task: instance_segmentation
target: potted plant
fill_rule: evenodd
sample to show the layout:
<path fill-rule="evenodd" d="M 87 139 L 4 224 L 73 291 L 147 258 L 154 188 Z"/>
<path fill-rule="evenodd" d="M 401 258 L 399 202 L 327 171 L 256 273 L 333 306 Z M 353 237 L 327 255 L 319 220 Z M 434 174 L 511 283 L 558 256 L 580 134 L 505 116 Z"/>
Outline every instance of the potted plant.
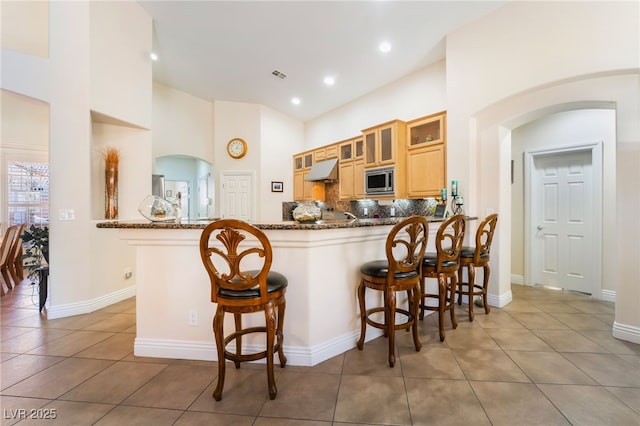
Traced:
<path fill-rule="evenodd" d="M 32 224 L 28 229 L 23 232 L 22 238 L 25 250 L 22 256 L 24 263 L 24 268 L 29 271 L 28 276 L 33 285 L 39 276 L 38 272 L 41 267 L 48 265 L 49 259 L 49 230 L 48 226 L 37 226 Z"/>

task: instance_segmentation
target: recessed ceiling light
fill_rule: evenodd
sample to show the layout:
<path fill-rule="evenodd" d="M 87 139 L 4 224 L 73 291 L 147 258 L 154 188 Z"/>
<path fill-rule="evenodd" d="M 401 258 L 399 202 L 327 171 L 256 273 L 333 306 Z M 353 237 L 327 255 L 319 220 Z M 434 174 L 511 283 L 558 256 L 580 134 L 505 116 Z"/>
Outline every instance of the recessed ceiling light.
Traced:
<path fill-rule="evenodd" d="M 323 81 L 324 81 L 324 84 L 328 86 L 333 86 L 335 83 L 335 78 L 331 76 L 326 76 Z"/>
<path fill-rule="evenodd" d="M 155 52 L 151 52 L 150 57 L 150 58 L 152 61 L 156 61 L 158 60 L 158 56 Z"/>
<path fill-rule="evenodd" d="M 385 41 L 381 43 L 380 42 L 379 49 L 382 53 L 386 53 L 390 51 L 391 49 L 391 44 L 387 41 Z"/>
<path fill-rule="evenodd" d="M 295 97 L 291 99 L 291 102 L 295 105 L 299 105 L 301 103 L 301 99 L 297 97 Z"/>

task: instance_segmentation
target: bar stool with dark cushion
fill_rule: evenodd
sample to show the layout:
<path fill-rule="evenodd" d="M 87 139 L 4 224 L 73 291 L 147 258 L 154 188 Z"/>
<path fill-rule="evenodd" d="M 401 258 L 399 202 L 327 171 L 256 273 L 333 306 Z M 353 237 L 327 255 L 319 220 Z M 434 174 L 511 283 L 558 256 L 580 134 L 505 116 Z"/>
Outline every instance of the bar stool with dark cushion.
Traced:
<path fill-rule="evenodd" d="M 415 350 L 420 352 L 421 344 L 418 337 L 417 320 L 420 296 L 421 267 L 428 237 L 428 224 L 425 218 L 421 216 L 412 216 L 395 225 L 387 236 L 385 248 L 386 252 L 386 259 L 370 261 L 361 266 L 361 279 L 358 289 L 361 323 L 361 334 L 356 346 L 362 351 L 364 344 L 367 324 L 383 330 L 388 339 L 389 348 L 388 353 L 388 360 L 390 367 L 394 367 L 395 361 L 395 331 L 402 329 L 408 330 L 412 328 Z M 365 305 L 365 292 L 366 288 L 384 292 L 384 306 L 367 309 Z M 397 307 L 396 292 L 407 292 L 408 302 L 408 309 Z M 384 322 L 374 320 L 373 315 L 383 312 Z M 397 324 L 396 319 L 396 313 L 402 314 L 406 321 Z"/>
<path fill-rule="evenodd" d="M 465 217 L 461 215 L 454 215 L 442 222 L 437 232 L 435 243 L 437 253 L 426 253 L 423 263 L 421 287 L 422 299 L 420 314 L 420 319 L 424 318 L 424 309 L 438 311 L 438 317 L 440 341 L 444 341 L 445 337 L 444 326 L 444 316 L 446 311 L 450 311 L 451 321 L 453 329 L 457 328 L 457 320 L 454 312 L 458 270 L 460 265 L 459 260 L 462 248 L 465 230 Z M 425 282 L 426 278 L 436 278 L 438 283 L 438 293 L 434 294 L 425 292 Z M 429 298 L 438 300 L 437 305 L 430 305 L 425 302 Z"/>
<path fill-rule="evenodd" d="M 272 247 L 266 235 L 259 229 L 243 221 L 232 219 L 223 219 L 211 223 L 203 230 L 200 240 L 200 251 L 202 260 L 211 282 L 211 301 L 217 305 L 213 326 L 218 356 L 218 381 L 212 397 L 217 401 L 221 400 L 225 377 L 225 364 L 227 359 L 235 363 L 236 368 L 240 368 L 240 363 L 266 358 L 268 381 L 268 388 L 270 399 L 275 399 L 277 392 L 274 375 L 274 352 L 278 353 L 281 368 L 285 366 L 286 360 L 283 350 L 283 325 L 285 309 L 285 293 L 288 282 L 286 277 L 280 273 L 270 270 L 272 263 Z M 266 350 L 255 353 L 242 353 L 242 336 L 254 333 L 266 333 Z M 265 326 L 242 328 L 242 314 L 264 311 Z M 234 314 L 235 331 L 224 337 L 224 316 L 226 312 Z M 235 353 L 226 349 L 227 345 L 235 340 Z"/>
<path fill-rule="evenodd" d="M 460 256 L 460 268 L 458 274 L 458 305 L 462 304 L 462 295 L 468 296 L 469 314 L 469 320 L 473 322 L 474 316 L 473 308 L 474 300 L 474 296 L 482 296 L 482 300 L 486 315 L 491 311 L 487 301 L 487 291 L 489 282 L 490 268 L 490 250 L 492 241 L 498 218 L 498 214 L 491 214 L 484 219 L 477 228 L 475 239 L 475 247 L 463 247 Z M 483 282 L 481 285 L 475 282 L 475 268 L 483 268 Z M 465 268 L 468 273 L 468 282 L 463 282 L 463 272 Z"/>

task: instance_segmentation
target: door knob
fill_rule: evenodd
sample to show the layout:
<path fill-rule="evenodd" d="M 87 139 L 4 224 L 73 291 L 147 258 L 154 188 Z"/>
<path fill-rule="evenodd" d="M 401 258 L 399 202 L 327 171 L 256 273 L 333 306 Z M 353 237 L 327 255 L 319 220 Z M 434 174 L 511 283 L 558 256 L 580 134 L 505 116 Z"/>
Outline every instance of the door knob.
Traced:
<path fill-rule="evenodd" d="M 538 225 L 537 228 L 537 230 L 541 230 L 544 228 L 540 225 Z"/>

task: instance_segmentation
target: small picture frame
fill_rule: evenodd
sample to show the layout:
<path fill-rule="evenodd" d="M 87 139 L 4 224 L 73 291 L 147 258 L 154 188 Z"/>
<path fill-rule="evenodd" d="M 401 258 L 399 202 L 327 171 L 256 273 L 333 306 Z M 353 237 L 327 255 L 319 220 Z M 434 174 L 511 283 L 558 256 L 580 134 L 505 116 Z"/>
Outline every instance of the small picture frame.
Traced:
<path fill-rule="evenodd" d="M 271 192 L 283 192 L 283 182 L 272 181 L 271 184 Z"/>
<path fill-rule="evenodd" d="M 444 218 L 446 213 L 446 209 L 447 205 L 445 204 L 438 204 L 436 207 L 435 213 L 434 216 L 436 218 Z"/>
<path fill-rule="evenodd" d="M 172 190 L 166 190 L 165 193 L 165 198 L 171 198 L 173 195 Z"/>

